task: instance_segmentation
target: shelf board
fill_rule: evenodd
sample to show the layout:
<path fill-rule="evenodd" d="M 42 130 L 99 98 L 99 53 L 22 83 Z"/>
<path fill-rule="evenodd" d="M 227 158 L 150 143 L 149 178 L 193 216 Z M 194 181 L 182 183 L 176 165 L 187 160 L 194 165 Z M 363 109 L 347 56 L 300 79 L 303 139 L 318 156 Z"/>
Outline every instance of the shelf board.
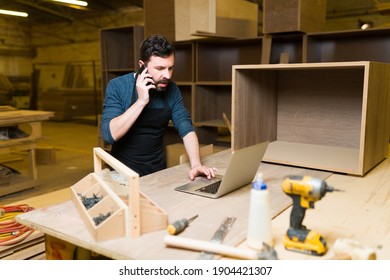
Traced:
<path fill-rule="evenodd" d="M 190 81 L 179 81 L 175 80 L 174 82 L 179 86 L 192 86 L 194 83 Z"/>
<path fill-rule="evenodd" d="M 33 138 L 27 137 L 25 138 L 14 139 L 6 140 L 0 140 L 0 148 L 4 148 L 16 146 L 20 146 L 20 149 L 24 149 L 26 150 L 35 147 L 36 141 L 39 138 Z"/>
<path fill-rule="evenodd" d="M 263 161 L 288 165 L 297 166 L 308 168 L 334 171 L 340 173 L 359 175 L 359 149 L 346 148 L 330 146 L 297 143 L 276 141 L 270 143 L 264 156 Z"/>
<path fill-rule="evenodd" d="M 203 86 L 231 86 L 232 84 L 232 82 L 230 81 L 200 81 L 196 82 L 196 85 Z"/>
<path fill-rule="evenodd" d="M 37 179 L 32 179 L 24 176 L 18 175 L 16 175 L 11 177 L 10 182 L 8 185 L 0 185 L 0 197 L 6 195 L 14 193 L 28 189 L 34 188 L 40 185 L 40 181 Z"/>
<path fill-rule="evenodd" d="M 196 122 L 195 125 L 199 127 L 217 127 L 228 128 L 228 127 L 224 121 L 222 120 L 224 119 L 215 119 L 211 120 L 204 121 L 198 122 Z"/>
<path fill-rule="evenodd" d="M 127 72 L 125 73 L 133 72 L 134 70 L 134 68 L 114 68 L 110 69 L 106 69 L 102 71 L 107 72 L 111 72 L 109 73 L 115 72 L 113 73 L 122 72 Z"/>

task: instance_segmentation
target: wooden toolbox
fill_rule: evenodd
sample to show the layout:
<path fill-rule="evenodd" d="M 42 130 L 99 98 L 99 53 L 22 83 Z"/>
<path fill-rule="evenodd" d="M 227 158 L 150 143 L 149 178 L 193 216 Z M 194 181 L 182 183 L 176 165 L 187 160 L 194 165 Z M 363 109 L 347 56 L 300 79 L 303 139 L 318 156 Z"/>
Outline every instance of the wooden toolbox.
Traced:
<path fill-rule="evenodd" d="M 71 187 L 71 193 L 72 199 L 79 213 L 91 234 L 96 242 L 125 237 L 136 238 L 146 233 L 159 230 L 166 229 L 168 222 L 168 217 L 167 213 L 146 196 L 139 191 L 139 175 L 116 159 L 100 148 L 94 148 L 94 172 L 88 175 Z M 112 171 L 107 168 L 102 167 L 111 167 Z"/>
<path fill-rule="evenodd" d="M 264 161 L 362 176 L 387 157 L 389 144 L 390 115 L 389 111 L 390 103 L 390 64 L 366 61 L 356 62 L 285 64 L 255 65 L 233 65 L 232 141 L 232 149 L 235 150 L 267 140 L 271 142 L 264 156 Z"/>

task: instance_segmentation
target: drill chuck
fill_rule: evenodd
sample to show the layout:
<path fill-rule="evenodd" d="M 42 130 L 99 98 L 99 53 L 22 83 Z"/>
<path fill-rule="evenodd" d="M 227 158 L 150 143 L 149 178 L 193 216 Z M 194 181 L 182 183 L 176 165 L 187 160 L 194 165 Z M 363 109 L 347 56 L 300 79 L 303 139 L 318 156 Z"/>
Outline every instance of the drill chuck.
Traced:
<path fill-rule="evenodd" d="M 282 188 L 284 192 L 288 195 L 293 196 L 299 196 L 301 199 L 301 206 L 305 208 L 314 208 L 314 202 L 319 200 L 324 197 L 327 192 L 332 192 L 336 189 L 330 186 L 328 186 L 326 182 L 320 179 L 307 176 L 287 176 L 282 183 Z"/>

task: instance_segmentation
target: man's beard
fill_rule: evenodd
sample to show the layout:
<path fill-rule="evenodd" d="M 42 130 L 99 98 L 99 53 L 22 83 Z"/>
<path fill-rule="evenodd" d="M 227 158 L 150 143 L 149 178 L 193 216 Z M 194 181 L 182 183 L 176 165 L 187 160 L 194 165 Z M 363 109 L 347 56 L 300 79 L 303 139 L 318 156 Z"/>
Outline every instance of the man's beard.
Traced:
<path fill-rule="evenodd" d="M 160 80 L 155 83 L 156 89 L 156 91 L 166 91 L 168 87 L 169 80 L 167 79 L 163 79 L 161 80 Z M 160 86 L 160 84 L 163 84 L 167 86 Z"/>

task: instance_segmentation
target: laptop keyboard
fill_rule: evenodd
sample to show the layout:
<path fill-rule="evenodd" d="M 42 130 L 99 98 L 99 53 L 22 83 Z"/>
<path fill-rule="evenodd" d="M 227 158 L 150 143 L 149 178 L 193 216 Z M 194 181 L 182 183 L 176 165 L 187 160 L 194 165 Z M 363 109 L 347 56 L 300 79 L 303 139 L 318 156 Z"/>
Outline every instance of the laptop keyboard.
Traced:
<path fill-rule="evenodd" d="M 207 186 L 197 189 L 196 191 L 208 193 L 212 194 L 216 194 L 218 190 L 221 183 L 221 181 L 217 181 Z"/>

